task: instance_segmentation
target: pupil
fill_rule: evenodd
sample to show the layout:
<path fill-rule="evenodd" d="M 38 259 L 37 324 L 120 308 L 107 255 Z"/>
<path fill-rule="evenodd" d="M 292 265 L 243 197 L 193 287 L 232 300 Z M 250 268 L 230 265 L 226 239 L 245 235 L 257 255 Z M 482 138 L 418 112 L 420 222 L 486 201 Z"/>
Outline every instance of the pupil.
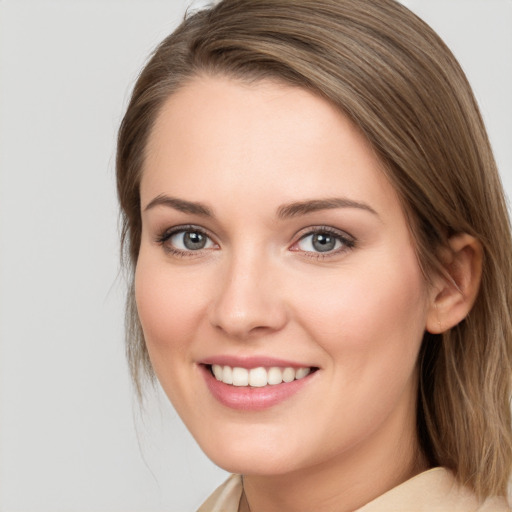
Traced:
<path fill-rule="evenodd" d="M 320 252 L 325 252 L 333 250 L 335 246 L 336 241 L 334 237 L 328 234 L 316 234 L 313 238 L 312 244 L 315 249 Z"/>
<path fill-rule="evenodd" d="M 196 232 L 186 232 L 184 236 L 184 244 L 187 249 L 192 250 L 198 250 L 204 248 L 206 244 L 206 238 L 203 234 Z"/>

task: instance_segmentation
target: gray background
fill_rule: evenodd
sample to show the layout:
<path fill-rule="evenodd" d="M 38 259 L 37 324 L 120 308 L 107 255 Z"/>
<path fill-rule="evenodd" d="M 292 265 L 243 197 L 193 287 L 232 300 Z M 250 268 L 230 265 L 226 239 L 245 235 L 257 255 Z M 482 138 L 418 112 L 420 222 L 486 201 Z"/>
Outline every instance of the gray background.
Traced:
<path fill-rule="evenodd" d="M 132 396 L 124 358 L 122 333 L 124 284 L 118 265 L 117 209 L 114 186 L 114 136 L 134 80 L 149 51 L 177 24 L 189 2 L 182 0 L 0 0 L 0 512 L 156 511 L 181 512 L 194 509 L 226 475 L 204 457 L 164 398 L 158 392 L 141 414 Z M 512 0 L 412 0 L 404 2 L 439 31 L 458 57 L 472 82 L 486 121 L 508 195 L 512 195 Z"/>

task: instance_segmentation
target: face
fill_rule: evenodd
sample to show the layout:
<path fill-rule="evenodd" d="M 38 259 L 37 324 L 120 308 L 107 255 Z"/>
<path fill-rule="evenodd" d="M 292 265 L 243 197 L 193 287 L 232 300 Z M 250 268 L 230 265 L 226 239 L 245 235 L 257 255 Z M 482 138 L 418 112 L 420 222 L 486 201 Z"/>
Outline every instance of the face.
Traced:
<path fill-rule="evenodd" d="M 304 90 L 267 81 L 249 85 L 225 78 L 199 77 L 170 97 L 162 109 L 149 140 L 141 185 L 142 239 L 136 271 L 136 301 L 150 357 L 161 385 L 194 437 L 212 460 L 229 471 L 251 474 L 281 474 L 321 464 L 346 461 L 368 455 L 386 458 L 386 450 L 404 450 L 405 439 L 415 439 L 416 360 L 430 309 L 429 294 L 419 267 L 408 226 L 395 191 L 384 176 L 378 158 L 353 124 L 330 104 Z"/>

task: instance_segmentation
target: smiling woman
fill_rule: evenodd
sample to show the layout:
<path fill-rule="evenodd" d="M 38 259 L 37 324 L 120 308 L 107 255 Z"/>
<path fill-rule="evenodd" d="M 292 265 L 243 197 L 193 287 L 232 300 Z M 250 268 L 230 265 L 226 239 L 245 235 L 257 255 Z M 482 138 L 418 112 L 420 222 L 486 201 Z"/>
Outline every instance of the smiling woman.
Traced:
<path fill-rule="evenodd" d="M 155 376 L 200 446 L 216 464 L 236 474 L 205 502 L 201 510 L 247 511 L 456 510 L 509 510 L 504 498 L 511 465 L 510 385 L 511 331 L 511 238 L 505 202 L 487 138 L 468 83 L 451 53 L 431 30 L 404 7 L 391 0 L 227 0 L 189 17 L 157 50 L 139 78 L 119 133 L 117 168 L 119 197 L 124 217 L 123 240 L 134 275 L 128 302 L 128 351 L 134 379 L 141 394 L 144 378 Z"/>

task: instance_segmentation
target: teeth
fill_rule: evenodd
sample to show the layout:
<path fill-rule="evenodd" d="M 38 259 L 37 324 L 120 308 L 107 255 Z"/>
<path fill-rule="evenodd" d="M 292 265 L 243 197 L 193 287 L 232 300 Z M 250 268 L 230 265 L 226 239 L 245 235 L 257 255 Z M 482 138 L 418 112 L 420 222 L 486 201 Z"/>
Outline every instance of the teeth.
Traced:
<path fill-rule="evenodd" d="M 212 365 L 212 369 L 213 373 L 217 380 L 223 380 L 223 368 L 219 365 Z"/>
<path fill-rule="evenodd" d="M 288 367 L 284 369 L 283 374 L 283 381 L 287 383 L 292 381 L 295 380 L 295 376 L 296 372 L 293 368 Z"/>
<path fill-rule="evenodd" d="M 233 384 L 233 372 L 231 367 L 226 366 L 221 370 L 223 371 L 221 380 L 225 383 L 228 384 Z"/>
<path fill-rule="evenodd" d="M 261 368 L 254 368 L 249 371 L 249 385 L 253 387 L 262 387 L 267 385 L 267 372 L 265 368 L 259 367 Z"/>
<path fill-rule="evenodd" d="M 249 372 L 246 368 L 234 367 L 232 373 L 232 382 L 234 386 L 248 386 L 249 382 Z"/>
<path fill-rule="evenodd" d="M 283 379 L 281 368 L 273 367 L 268 370 L 267 375 L 267 381 L 269 385 L 276 385 L 282 383 Z"/>
<path fill-rule="evenodd" d="M 286 383 L 306 377 L 311 372 L 311 368 L 302 367 L 297 369 L 290 367 L 281 368 L 277 367 L 266 368 L 262 367 L 254 368 L 249 370 L 245 368 L 237 367 L 224 366 L 213 364 L 212 371 L 216 379 L 226 384 L 230 384 L 239 387 L 262 387 L 268 385 L 277 385 L 284 382 Z"/>
<path fill-rule="evenodd" d="M 297 379 L 301 379 L 308 375 L 310 372 L 310 368 L 300 368 L 296 370 L 296 373 L 295 378 Z"/>

